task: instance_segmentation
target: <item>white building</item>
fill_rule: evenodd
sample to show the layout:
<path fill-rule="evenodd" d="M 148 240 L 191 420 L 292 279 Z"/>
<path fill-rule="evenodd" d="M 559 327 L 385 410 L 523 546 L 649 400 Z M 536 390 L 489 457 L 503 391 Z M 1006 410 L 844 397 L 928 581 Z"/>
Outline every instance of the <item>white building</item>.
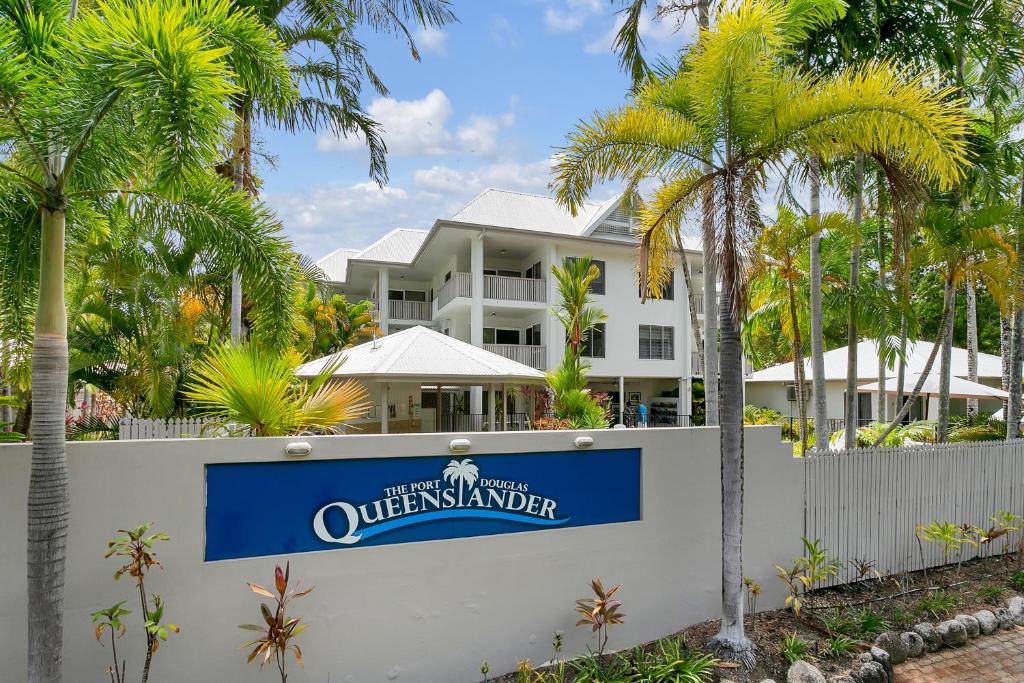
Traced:
<path fill-rule="evenodd" d="M 586 350 L 593 390 L 609 393 L 618 412 L 622 395 L 647 404 L 653 421 L 665 424 L 685 423 L 691 413 L 691 382 L 696 366 L 684 280 L 679 267 L 663 299 L 641 302 L 636 271 L 636 244 L 629 215 L 621 209 L 621 195 L 601 204 L 586 203 L 575 218 L 548 197 L 489 188 L 450 219 L 437 220 L 429 231 L 396 229 L 363 250 L 339 248 L 317 262 L 337 290 L 351 300 L 371 299 L 378 303 L 381 328 L 388 333 L 421 324 L 542 371 L 556 367 L 565 351 L 565 331 L 551 312 L 559 298 L 550 267 L 566 257 L 591 257 L 603 273 L 593 288 L 593 302 L 605 310 L 609 320 L 592 334 Z M 695 285 L 699 288 L 702 277 L 700 250 L 685 251 Z M 476 387 L 466 393 L 469 415 L 484 414 L 481 389 Z M 530 412 L 520 396 L 515 411 Z"/>
<path fill-rule="evenodd" d="M 746 381 L 746 404 L 770 408 L 794 417 L 798 415 L 795 397 L 794 362 L 787 362 L 754 372 Z M 831 421 L 844 419 L 844 402 L 846 391 L 848 359 L 848 347 L 844 346 L 824 353 L 827 415 Z M 857 345 L 857 386 L 877 385 L 878 373 L 878 360 L 877 341 L 865 340 Z M 1002 367 L 1001 358 L 990 354 L 978 353 L 978 382 L 994 388 L 1000 387 Z M 932 348 L 932 342 L 908 342 L 906 372 L 915 376 L 923 370 Z M 858 412 L 862 422 L 872 422 L 877 418 L 878 391 L 858 391 Z M 964 378 L 968 377 L 967 350 L 953 346 L 951 357 L 951 376 Z M 933 419 L 937 416 L 938 400 L 920 399 L 911 409 L 911 419 Z M 812 384 L 813 374 L 809 357 L 805 359 L 805 397 L 809 416 L 813 416 Z M 994 412 L 1001 407 L 1001 401 L 993 399 L 979 400 L 979 411 Z M 951 401 L 951 414 L 966 414 L 966 399 L 954 397 Z M 895 415 L 896 397 L 890 394 L 887 399 L 887 414 L 890 419 Z M 936 357 L 931 375 L 938 376 L 940 357 Z M 904 391 L 909 395 L 915 387 L 907 380 Z M 896 376 L 896 367 L 886 371 L 887 377 Z"/>

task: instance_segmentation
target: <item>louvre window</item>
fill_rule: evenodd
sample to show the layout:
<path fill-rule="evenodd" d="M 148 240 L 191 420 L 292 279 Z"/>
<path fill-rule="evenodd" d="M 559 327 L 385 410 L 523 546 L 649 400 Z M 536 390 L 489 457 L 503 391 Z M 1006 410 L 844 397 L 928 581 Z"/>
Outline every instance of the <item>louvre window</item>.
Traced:
<path fill-rule="evenodd" d="M 640 325 L 639 330 L 639 359 L 646 359 L 674 360 L 674 326 Z"/>

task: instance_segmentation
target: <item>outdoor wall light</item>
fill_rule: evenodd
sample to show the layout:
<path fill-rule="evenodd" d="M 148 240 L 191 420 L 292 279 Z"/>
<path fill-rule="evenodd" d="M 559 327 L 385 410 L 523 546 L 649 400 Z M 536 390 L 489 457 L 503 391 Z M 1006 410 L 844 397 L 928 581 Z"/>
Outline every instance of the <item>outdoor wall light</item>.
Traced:
<path fill-rule="evenodd" d="M 449 449 L 454 453 L 462 453 L 470 450 L 472 444 L 470 440 L 465 438 L 458 438 L 452 440 L 449 444 Z"/>
<path fill-rule="evenodd" d="M 591 448 L 594 444 L 594 439 L 590 436 L 579 436 L 574 439 L 574 446 L 577 448 Z"/>
<path fill-rule="evenodd" d="M 285 450 L 285 455 L 293 457 L 303 457 L 309 455 L 312 451 L 312 446 L 307 442 L 291 442 L 286 445 Z"/>

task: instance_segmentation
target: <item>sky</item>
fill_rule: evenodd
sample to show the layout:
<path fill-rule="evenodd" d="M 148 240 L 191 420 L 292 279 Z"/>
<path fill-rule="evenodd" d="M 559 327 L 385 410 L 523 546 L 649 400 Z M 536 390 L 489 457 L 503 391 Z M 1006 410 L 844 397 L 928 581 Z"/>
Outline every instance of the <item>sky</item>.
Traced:
<path fill-rule="evenodd" d="M 579 120 L 624 102 L 629 83 L 610 48 L 621 19 L 610 0 L 452 0 L 452 6 L 460 22 L 438 30 L 418 31 L 416 38 L 423 60 L 414 62 L 405 43 L 393 36 L 359 32 L 370 60 L 391 92 L 387 98 L 365 89 L 362 104 L 381 125 L 388 150 L 389 182 L 381 188 L 368 177 L 368 157 L 363 140 L 308 132 L 294 135 L 269 129 L 256 132 L 267 160 L 261 164 L 262 197 L 277 213 L 296 248 L 316 260 L 339 247 L 362 248 L 396 227 L 428 229 L 436 219 L 450 217 L 482 190 L 491 187 L 547 194 L 552 154 Z M 646 15 L 641 26 L 648 56 L 671 55 L 693 37 L 692 25 L 677 25 L 675 20 L 656 22 Z M 601 187 L 592 196 L 598 201 L 608 198 L 615 188 Z"/>

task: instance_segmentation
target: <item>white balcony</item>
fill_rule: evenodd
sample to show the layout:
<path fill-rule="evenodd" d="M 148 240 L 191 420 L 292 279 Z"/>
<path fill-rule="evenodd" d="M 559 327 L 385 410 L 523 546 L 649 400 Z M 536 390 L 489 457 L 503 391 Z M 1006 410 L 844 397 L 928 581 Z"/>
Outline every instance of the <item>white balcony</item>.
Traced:
<path fill-rule="evenodd" d="M 529 278 L 492 275 L 484 275 L 484 298 L 505 301 L 540 303 L 546 303 L 546 280 Z"/>
<path fill-rule="evenodd" d="M 399 300 L 388 300 L 388 311 L 390 320 L 402 320 L 429 321 L 432 319 L 431 304 L 428 302 L 423 302 Z"/>
<path fill-rule="evenodd" d="M 483 348 L 488 351 L 509 359 L 543 371 L 546 367 L 546 347 L 535 345 L 497 344 L 484 344 Z"/>
<path fill-rule="evenodd" d="M 452 276 L 441 288 L 437 294 L 437 310 L 440 310 L 454 299 L 460 297 L 470 297 L 472 290 L 472 279 L 470 273 L 456 272 Z"/>

